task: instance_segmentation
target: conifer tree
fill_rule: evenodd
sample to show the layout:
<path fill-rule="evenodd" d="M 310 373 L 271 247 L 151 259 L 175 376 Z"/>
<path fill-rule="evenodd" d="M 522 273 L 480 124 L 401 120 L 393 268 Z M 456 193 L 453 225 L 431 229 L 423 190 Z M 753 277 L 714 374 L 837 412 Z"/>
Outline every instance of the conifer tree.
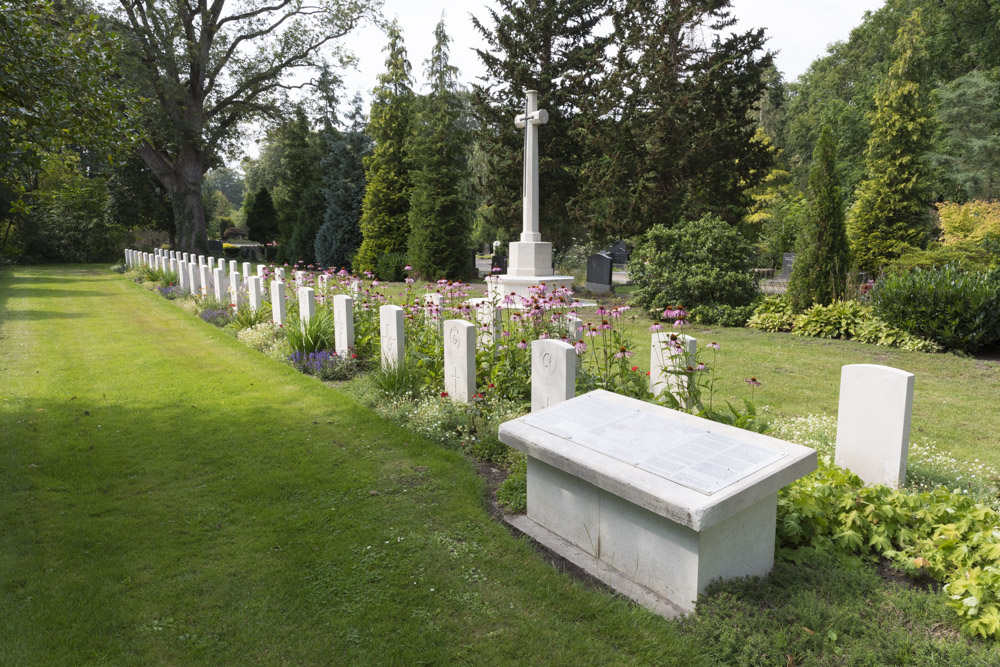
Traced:
<path fill-rule="evenodd" d="M 325 184 L 326 209 L 323 224 L 318 231 L 315 242 L 316 260 L 322 265 L 332 267 L 349 267 L 353 256 L 362 242 L 360 223 L 362 200 L 365 190 L 365 177 L 363 159 L 371 154 L 371 140 L 365 132 L 366 120 L 363 113 L 361 95 L 357 94 L 352 101 L 352 109 L 348 117 L 349 126 L 342 132 L 331 127 L 325 135 L 327 150 L 322 162 Z"/>
<path fill-rule="evenodd" d="M 279 232 L 277 216 L 270 191 L 265 187 L 261 187 L 246 200 L 245 211 L 245 219 L 249 238 L 256 242 L 265 244 L 276 240 Z"/>
<path fill-rule="evenodd" d="M 859 186 L 850 229 L 857 264 L 862 271 L 876 272 L 888 260 L 898 257 L 911 247 L 925 247 L 929 230 L 930 172 L 926 158 L 933 134 L 933 116 L 926 86 L 927 55 L 923 43 L 923 32 L 919 9 L 899 29 L 893 49 L 895 58 L 885 82 L 876 94 L 876 110 L 865 156 L 865 177 Z"/>
<path fill-rule="evenodd" d="M 398 22 L 393 22 L 388 29 L 386 71 L 379 76 L 379 84 L 375 89 L 368 127 L 368 133 L 375 145 L 373 153 L 364 160 L 366 181 L 360 225 L 363 238 L 357 257 L 357 270 L 375 270 L 380 257 L 388 253 L 405 253 L 409 234 L 409 209 L 410 179 L 405 146 L 413 98 L 411 72 Z"/>
<path fill-rule="evenodd" d="M 787 294 L 797 310 L 803 310 L 815 303 L 826 305 L 843 296 L 846 288 L 849 254 L 840 189 L 836 173 L 835 141 L 830 126 L 824 126 L 815 147 L 809 181 L 810 201 L 807 216 L 798 232 L 796 244 L 796 256 Z"/>
<path fill-rule="evenodd" d="M 297 108 L 294 120 L 289 123 L 284 134 L 285 147 L 281 162 L 282 174 L 274 196 L 281 234 L 278 257 L 283 261 L 302 261 L 310 263 L 314 261 L 314 244 L 317 231 L 322 222 L 325 204 L 322 194 L 322 176 L 320 172 L 320 146 L 317 134 L 311 130 L 309 121 L 303 109 Z"/>
<path fill-rule="evenodd" d="M 430 94 L 417 100 L 408 146 L 412 183 L 409 215 L 410 220 L 409 259 L 415 270 L 426 279 L 435 280 L 445 277 L 461 280 L 468 277 L 471 253 L 469 238 L 471 211 L 465 187 L 468 177 L 467 157 L 469 133 L 464 122 L 465 112 L 456 78 L 457 68 L 449 64 L 449 39 L 442 19 L 435 28 L 435 42 L 431 56 L 426 62 L 426 73 L 431 89 Z"/>

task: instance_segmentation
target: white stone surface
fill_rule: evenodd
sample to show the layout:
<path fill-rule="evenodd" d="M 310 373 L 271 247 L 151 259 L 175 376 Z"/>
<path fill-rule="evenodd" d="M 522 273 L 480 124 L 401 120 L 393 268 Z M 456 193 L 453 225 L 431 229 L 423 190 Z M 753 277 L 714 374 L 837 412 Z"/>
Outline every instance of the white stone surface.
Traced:
<path fill-rule="evenodd" d="M 915 375 L 905 371 L 880 365 L 858 364 L 843 366 L 841 378 L 835 463 L 854 472 L 867 484 L 881 484 L 897 487 L 905 483 Z"/>
<path fill-rule="evenodd" d="M 688 377 L 678 375 L 676 371 L 682 371 L 690 366 L 694 368 L 697 349 L 697 339 L 683 334 L 675 334 L 668 332 L 656 332 L 651 335 L 651 366 L 649 387 L 654 396 L 658 396 L 664 391 L 668 391 L 686 407 L 690 407 L 687 393 Z M 676 336 L 676 341 L 672 343 L 671 336 Z M 680 344 L 680 349 L 675 348 L 674 344 Z"/>
<path fill-rule="evenodd" d="M 241 305 L 242 305 L 244 297 L 244 291 L 242 283 L 242 275 L 238 272 L 231 274 L 229 289 L 230 302 L 234 311 L 238 310 Z"/>
<path fill-rule="evenodd" d="M 354 345 L 353 299 L 347 295 L 339 294 L 332 297 L 335 331 L 335 352 L 341 356 L 349 356 Z"/>
<path fill-rule="evenodd" d="M 239 268 L 237 260 L 229 260 L 229 274 L 231 275 L 235 274 L 239 272 Z"/>
<path fill-rule="evenodd" d="M 300 321 L 304 324 L 310 322 L 315 315 L 316 303 L 314 289 L 307 287 L 298 287 L 298 294 Z"/>
<path fill-rule="evenodd" d="M 199 273 L 199 268 L 193 260 L 186 263 L 187 271 L 187 287 L 188 293 L 195 295 L 200 294 L 198 287 Z"/>
<path fill-rule="evenodd" d="M 531 411 L 535 412 L 572 398 L 575 394 L 575 385 L 577 356 L 574 346 L 564 341 L 552 339 L 543 339 L 531 341 Z"/>
<path fill-rule="evenodd" d="M 476 316 L 478 325 L 478 342 L 482 345 L 490 345 L 500 337 L 500 328 L 502 321 L 502 314 L 495 300 L 484 299 L 477 302 L 475 305 Z"/>
<path fill-rule="evenodd" d="M 286 324 L 285 286 L 283 282 L 279 280 L 275 280 L 271 282 L 270 291 L 271 289 L 272 319 L 274 323 L 283 326 Z"/>
<path fill-rule="evenodd" d="M 569 340 L 575 343 L 583 340 L 583 322 L 580 318 L 573 316 L 567 316 L 567 333 Z"/>
<path fill-rule="evenodd" d="M 649 596 L 635 594 L 628 581 L 665 598 L 683 611 L 693 611 L 695 598 L 712 580 L 765 575 L 772 567 L 777 489 L 816 469 L 816 451 L 634 399 L 598 390 L 503 424 L 499 429 L 500 440 L 528 455 L 527 516 L 519 521 L 533 524 L 540 534 L 548 532 L 589 555 L 620 592 L 649 605 Z M 561 553 L 557 539 L 548 545 Z"/>
<path fill-rule="evenodd" d="M 262 264 L 258 264 L 257 267 L 257 276 L 263 279 L 264 278 L 267 267 L 266 265 Z"/>
<path fill-rule="evenodd" d="M 248 304 L 251 310 L 256 311 L 260 309 L 262 304 L 261 293 L 261 289 L 260 285 L 261 281 L 260 276 L 252 275 L 246 280 Z"/>
<path fill-rule="evenodd" d="M 297 270 L 299 271 L 294 271 L 294 279 L 297 287 L 301 288 L 301 287 L 305 286 L 305 271 Z"/>
<path fill-rule="evenodd" d="M 404 312 L 401 307 L 393 305 L 384 305 L 379 308 L 380 328 L 381 368 L 386 369 L 398 367 L 405 360 Z"/>
<path fill-rule="evenodd" d="M 242 262 L 242 270 L 241 274 L 245 280 L 252 275 L 252 266 L 250 262 Z"/>
<path fill-rule="evenodd" d="M 199 267 L 204 266 L 206 263 L 206 257 L 203 255 L 199 255 L 198 258 L 198 263 Z"/>
<path fill-rule="evenodd" d="M 476 326 L 470 322 L 463 320 L 448 320 L 443 323 L 444 369 L 444 379 L 445 389 L 450 399 L 457 402 L 468 403 L 476 392 Z"/>
<path fill-rule="evenodd" d="M 199 295 L 204 298 L 210 294 L 210 288 L 212 280 L 209 267 L 206 265 L 199 266 Z"/>
<path fill-rule="evenodd" d="M 224 304 L 229 303 L 226 301 L 227 297 L 227 284 L 225 272 L 225 269 L 221 267 L 217 267 L 213 272 L 213 285 L 215 298 L 220 302 Z"/>
<path fill-rule="evenodd" d="M 178 279 L 177 286 L 181 288 L 186 290 L 187 275 L 186 264 L 183 260 L 177 260 L 176 266 Z"/>

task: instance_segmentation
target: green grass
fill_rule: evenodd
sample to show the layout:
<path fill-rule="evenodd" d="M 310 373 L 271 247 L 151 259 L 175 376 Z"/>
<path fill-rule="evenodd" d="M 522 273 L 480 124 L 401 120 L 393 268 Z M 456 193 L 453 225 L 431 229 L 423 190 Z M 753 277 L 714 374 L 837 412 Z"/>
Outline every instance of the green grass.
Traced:
<path fill-rule="evenodd" d="M 524 540 L 515 538 L 487 515 L 483 486 L 466 460 L 380 419 L 345 395 L 239 344 L 232 336 L 102 267 L 37 267 L 6 270 L 0 276 L 0 553 L 0 664 L 414 664 L 791 664 L 927 664 L 998 664 L 995 645 L 957 637 L 940 596 L 887 582 L 854 561 L 777 566 L 771 578 L 729 583 L 703 601 L 700 614 L 682 622 L 667 622 L 595 587 L 559 573 Z"/>

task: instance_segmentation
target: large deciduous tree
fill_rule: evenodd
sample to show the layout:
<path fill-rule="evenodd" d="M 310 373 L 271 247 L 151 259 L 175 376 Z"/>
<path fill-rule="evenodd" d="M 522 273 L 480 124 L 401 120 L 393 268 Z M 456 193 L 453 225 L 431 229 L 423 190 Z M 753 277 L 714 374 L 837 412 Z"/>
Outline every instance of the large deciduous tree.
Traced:
<path fill-rule="evenodd" d="M 411 71 L 399 25 L 393 22 L 388 31 L 386 71 L 379 76 L 379 84 L 375 89 L 368 127 L 368 132 L 375 144 L 373 154 L 365 158 L 366 188 L 362 204 L 361 228 L 363 240 L 357 255 L 357 270 L 375 270 L 380 257 L 390 253 L 401 254 L 406 251 L 409 234 L 409 217 L 410 175 L 406 155 L 406 140 L 409 130 L 413 98 Z M 393 279 L 386 274 L 382 279 Z"/>
<path fill-rule="evenodd" d="M 865 156 L 865 178 L 859 185 L 850 228 L 857 264 L 862 271 L 878 271 L 887 260 L 897 257 L 913 247 L 925 247 L 929 232 L 931 193 L 930 173 L 927 156 L 933 134 L 934 120 L 926 84 L 927 52 L 923 44 L 924 32 L 918 10 L 900 28 L 894 47 L 894 61 L 889 70 L 888 78 L 876 94 L 876 110 Z"/>
<path fill-rule="evenodd" d="M 203 251 L 206 245 L 205 215 L 201 195 L 203 174 L 224 154 L 233 150 L 241 138 L 241 129 L 251 120 L 277 117 L 286 90 L 307 85 L 290 83 L 288 75 L 299 69 L 318 66 L 324 48 L 336 49 L 336 41 L 363 21 L 373 18 L 381 0 L 316 0 L 308 4 L 295 0 L 245 0 L 227 3 L 223 0 L 193 0 L 189 2 L 157 2 L 153 0 L 119 0 L 122 22 L 130 34 L 133 60 L 129 67 L 142 92 L 152 100 L 147 117 L 147 134 L 140 155 L 171 194 L 176 224 L 178 248 L 188 251 Z"/>

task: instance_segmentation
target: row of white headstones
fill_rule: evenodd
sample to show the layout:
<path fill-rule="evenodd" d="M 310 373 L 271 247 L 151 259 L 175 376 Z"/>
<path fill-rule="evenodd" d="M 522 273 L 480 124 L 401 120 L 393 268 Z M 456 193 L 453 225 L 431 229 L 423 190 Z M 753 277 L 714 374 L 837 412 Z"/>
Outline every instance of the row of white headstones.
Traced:
<path fill-rule="evenodd" d="M 900 486 L 905 480 L 915 375 L 898 369 L 879 365 L 857 364 L 842 367 L 835 462 L 859 475 L 867 483 Z M 191 294 L 210 295 L 239 309 L 245 296 L 251 309 L 258 310 L 265 300 L 267 266 L 258 264 L 256 275 L 251 275 L 252 264 L 244 261 L 241 274 L 237 261 L 231 259 L 227 277 L 226 260 L 158 249 L 151 253 L 125 250 L 126 266 L 144 265 L 178 275 L 178 287 Z M 563 340 L 543 339 L 531 342 L 531 411 L 548 408 L 575 395 L 577 356 L 575 346 Z M 470 321 L 455 319 L 439 323 L 443 332 L 445 392 L 452 401 L 471 402 L 476 394 L 476 338 L 482 339 L 482 330 Z M 697 339 L 681 334 L 673 344 L 668 333 L 653 333 L 651 351 L 650 391 L 656 395 L 668 390 L 683 401 L 686 395 L 684 369 L 695 364 Z M 404 309 L 395 305 L 382 305 L 379 311 L 382 369 L 398 367 L 405 359 Z M 339 293 L 331 298 L 335 327 L 335 353 L 347 356 L 354 346 L 353 298 Z M 308 323 L 315 314 L 317 299 L 326 299 L 329 276 L 323 273 L 316 279 L 319 292 L 305 285 L 306 273 L 296 270 L 295 278 L 301 323 Z M 269 286 L 273 322 L 286 325 L 285 271 L 277 267 Z M 569 320 L 569 329 L 576 337 L 581 321 L 574 317 Z M 440 294 L 429 294 L 427 302 L 440 306 Z M 495 309 L 484 318 L 491 325 L 498 321 Z M 352 291 L 359 292 L 359 283 L 351 283 Z"/>

